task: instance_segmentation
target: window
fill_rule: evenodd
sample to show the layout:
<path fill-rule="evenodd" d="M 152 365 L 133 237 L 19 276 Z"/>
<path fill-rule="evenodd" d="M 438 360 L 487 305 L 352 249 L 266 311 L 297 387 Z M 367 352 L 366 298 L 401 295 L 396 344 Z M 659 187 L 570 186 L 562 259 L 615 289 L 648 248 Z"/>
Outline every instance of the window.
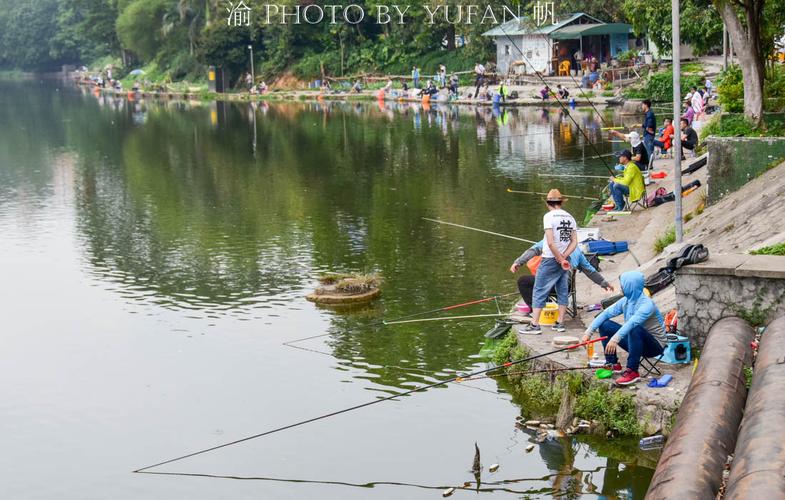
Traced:
<path fill-rule="evenodd" d="M 504 55 L 505 55 L 509 56 L 511 53 L 510 49 L 510 45 L 505 45 L 504 48 Z"/>
<path fill-rule="evenodd" d="M 531 60 L 533 56 L 532 50 L 527 50 L 526 54 L 526 58 L 529 60 Z"/>

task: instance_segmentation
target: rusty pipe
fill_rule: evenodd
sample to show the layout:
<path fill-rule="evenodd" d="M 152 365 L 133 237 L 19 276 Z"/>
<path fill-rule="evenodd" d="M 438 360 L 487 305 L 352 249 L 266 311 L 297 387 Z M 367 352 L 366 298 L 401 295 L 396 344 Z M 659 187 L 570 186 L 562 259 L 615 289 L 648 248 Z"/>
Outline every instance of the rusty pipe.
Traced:
<path fill-rule="evenodd" d="M 747 393 L 743 368 L 751 363 L 750 343 L 754 337 L 754 331 L 746 322 L 736 317 L 720 319 L 711 328 L 697 368 L 678 413 L 674 428 L 664 448 L 645 498 L 651 500 L 684 498 L 714 500 L 721 485 L 722 475 L 727 457 L 733 451 Z"/>
<path fill-rule="evenodd" d="M 763 336 L 756 360 L 752 383 L 746 405 L 725 495 L 726 499 L 745 499 L 749 498 L 764 499 L 785 498 L 785 447 L 783 443 L 782 432 L 785 427 L 785 317 L 781 317 L 769 325 Z"/>

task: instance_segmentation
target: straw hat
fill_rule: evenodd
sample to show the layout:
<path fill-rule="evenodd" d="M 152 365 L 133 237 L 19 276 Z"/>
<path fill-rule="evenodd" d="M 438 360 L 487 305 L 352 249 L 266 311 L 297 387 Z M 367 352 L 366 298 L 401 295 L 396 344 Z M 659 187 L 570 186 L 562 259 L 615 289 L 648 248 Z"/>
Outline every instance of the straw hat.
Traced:
<path fill-rule="evenodd" d="M 558 189 L 552 189 L 547 193 L 546 200 L 546 201 L 550 201 L 552 202 L 556 201 L 561 202 L 566 201 L 567 198 L 562 195 Z"/>
<path fill-rule="evenodd" d="M 632 147 L 636 147 L 642 143 L 640 136 L 637 131 L 633 131 L 629 133 L 629 139 L 631 143 Z"/>

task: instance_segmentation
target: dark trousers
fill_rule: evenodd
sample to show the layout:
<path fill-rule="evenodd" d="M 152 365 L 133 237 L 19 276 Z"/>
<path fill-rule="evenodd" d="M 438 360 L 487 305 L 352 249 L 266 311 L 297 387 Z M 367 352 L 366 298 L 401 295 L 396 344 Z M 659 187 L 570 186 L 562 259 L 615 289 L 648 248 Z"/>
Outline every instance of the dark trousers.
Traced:
<path fill-rule="evenodd" d="M 532 302 L 534 284 L 535 280 L 535 276 L 531 275 L 524 275 L 519 278 L 517 282 L 518 289 L 520 294 L 522 298 L 527 304 L 531 306 Z"/>
<path fill-rule="evenodd" d="M 645 329 L 639 326 L 631 330 L 625 338 L 620 341 L 618 345 L 628 353 L 627 368 L 632 370 L 638 372 L 641 357 L 649 358 L 658 356 L 663 353 L 663 348 L 657 340 Z M 600 325 L 599 330 L 600 335 L 606 337 L 602 342 L 604 347 L 607 345 L 611 338 L 621 327 L 621 325 L 611 320 L 607 320 Z M 611 355 L 606 355 L 606 363 L 614 364 L 618 362 L 618 358 L 616 354 Z"/>
<path fill-rule="evenodd" d="M 474 97 L 476 99 L 478 96 L 481 87 L 483 86 L 484 82 L 484 76 L 480 75 L 476 75 L 475 85 L 476 89 Z"/>

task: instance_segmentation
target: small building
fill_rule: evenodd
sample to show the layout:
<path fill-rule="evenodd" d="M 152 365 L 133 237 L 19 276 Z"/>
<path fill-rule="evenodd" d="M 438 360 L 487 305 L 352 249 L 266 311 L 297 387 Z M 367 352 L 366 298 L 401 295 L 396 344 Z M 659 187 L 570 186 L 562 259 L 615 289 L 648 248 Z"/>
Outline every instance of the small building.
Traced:
<path fill-rule="evenodd" d="M 623 23 L 605 23 L 585 13 L 574 13 L 552 24 L 537 26 L 527 17 L 516 18 L 499 25 L 484 33 L 483 36 L 494 37 L 497 49 L 497 73 L 504 74 L 509 72 L 520 73 L 529 73 L 558 74 L 560 66 L 565 67 L 564 61 L 569 61 L 569 69 L 574 70 L 581 68 L 581 62 L 595 58 L 599 64 L 608 64 L 619 54 L 628 50 L 633 26 Z"/>

